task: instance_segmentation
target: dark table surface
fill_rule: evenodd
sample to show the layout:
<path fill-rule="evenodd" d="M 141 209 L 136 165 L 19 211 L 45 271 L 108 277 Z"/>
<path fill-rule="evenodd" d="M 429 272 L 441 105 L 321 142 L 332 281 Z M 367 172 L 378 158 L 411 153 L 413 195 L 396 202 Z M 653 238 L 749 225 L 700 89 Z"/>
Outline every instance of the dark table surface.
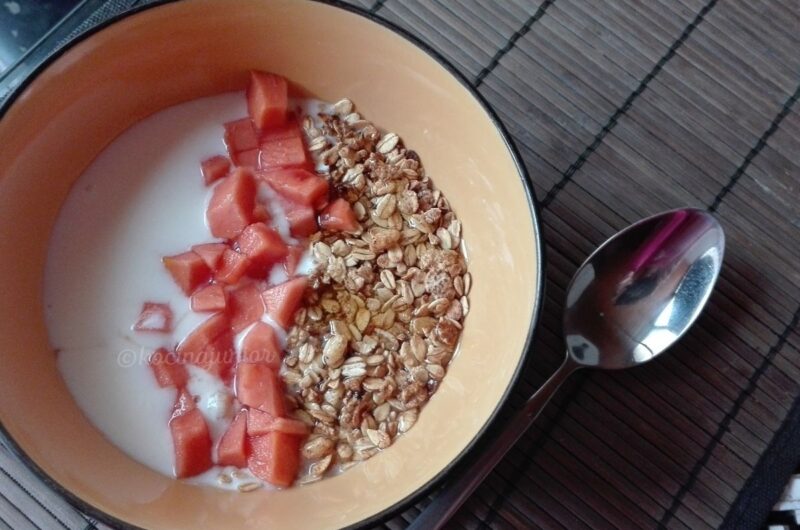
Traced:
<path fill-rule="evenodd" d="M 0 73 L 5 71 L 22 57 L 24 53 L 28 51 L 55 25 L 64 18 L 66 14 L 80 2 L 76 0 L 16 0 L 14 1 L 3 1 L 0 7 Z"/>
<path fill-rule="evenodd" d="M 630 373 L 585 373 L 568 384 L 526 436 L 450 523 L 453 528 L 750 528 L 797 521 L 791 492 L 786 493 L 784 513 L 769 512 L 800 459 L 800 124 L 800 3 L 795 0 L 506 0 L 495 2 L 472 0 L 350 0 L 409 31 L 450 60 L 495 108 L 521 150 L 541 203 L 547 250 L 547 298 L 530 367 L 514 396 L 517 404 L 552 372 L 561 357 L 560 315 L 566 283 L 582 259 L 609 235 L 637 219 L 672 207 L 702 207 L 717 213 L 729 237 L 725 268 L 707 312 L 672 354 Z M 84 28 L 138 2 L 131 0 L 66 2 L 18 0 L 0 3 L 0 97 L 43 57 Z M 0 528 L 86 528 L 93 524 L 52 493 L 5 450 L 0 450 Z M 382 526 L 403 529 L 427 500 Z"/>

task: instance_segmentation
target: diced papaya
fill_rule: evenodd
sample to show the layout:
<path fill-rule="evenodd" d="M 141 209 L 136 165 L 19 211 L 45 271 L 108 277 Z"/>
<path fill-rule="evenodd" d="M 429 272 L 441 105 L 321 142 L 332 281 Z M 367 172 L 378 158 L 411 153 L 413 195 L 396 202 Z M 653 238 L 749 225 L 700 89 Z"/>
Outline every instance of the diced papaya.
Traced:
<path fill-rule="evenodd" d="M 271 426 L 276 417 L 269 413 L 255 408 L 251 408 L 248 413 L 247 420 L 246 431 L 248 436 L 257 436 L 266 434 L 273 430 Z"/>
<path fill-rule="evenodd" d="M 265 310 L 264 303 L 258 285 L 252 283 L 237 288 L 229 292 L 228 311 L 230 318 L 230 327 L 234 333 L 239 333 L 255 322 L 260 320 Z"/>
<path fill-rule="evenodd" d="M 327 180 L 304 169 L 278 169 L 274 170 L 258 172 L 257 176 L 265 181 L 278 193 L 285 198 L 299 204 L 314 207 L 327 200 L 329 188 Z"/>
<path fill-rule="evenodd" d="M 277 417 L 284 416 L 286 411 L 284 397 L 283 385 L 275 370 L 263 363 L 239 363 L 237 367 L 235 384 L 236 388 L 236 396 L 239 402 L 252 408 L 261 410 Z"/>
<path fill-rule="evenodd" d="M 277 323 L 285 329 L 288 329 L 292 324 L 294 320 L 294 315 L 302 300 L 307 284 L 307 277 L 299 277 L 268 289 L 262 293 L 262 296 L 267 314 Z"/>
<path fill-rule="evenodd" d="M 254 208 L 253 215 L 254 222 L 261 222 L 266 223 L 271 220 L 271 216 L 267 207 L 263 204 L 257 202 Z"/>
<path fill-rule="evenodd" d="M 200 324 L 181 341 L 176 349 L 176 354 L 182 361 L 193 364 L 222 377 L 226 376 L 235 360 L 235 353 L 233 349 L 233 337 L 228 316 L 224 314 L 216 314 Z"/>
<path fill-rule="evenodd" d="M 266 434 L 270 432 L 280 432 L 297 436 L 307 436 L 310 432 L 308 426 L 301 421 L 288 418 L 279 417 L 275 417 L 268 413 L 255 409 L 251 409 L 247 421 L 247 434 L 250 436 L 258 436 Z"/>
<path fill-rule="evenodd" d="M 227 175 L 230 169 L 230 161 L 225 157 L 220 155 L 216 155 L 201 162 L 201 172 L 203 176 L 205 184 L 209 185 Z"/>
<path fill-rule="evenodd" d="M 199 288 L 191 297 L 191 309 L 196 312 L 219 312 L 225 310 L 227 304 L 225 291 L 222 285 L 218 284 L 212 284 Z"/>
<path fill-rule="evenodd" d="M 266 364 L 276 371 L 280 368 L 282 357 L 282 351 L 277 334 L 274 329 L 270 325 L 263 322 L 257 322 L 247 334 L 244 338 L 242 342 L 240 362 L 261 362 Z"/>
<path fill-rule="evenodd" d="M 232 160 L 237 167 L 242 168 L 257 169 L 259 165 L 260 150 L 256 148 L 238 152 L 232 155 Z"/>
<path fill-rule="evenodd" d="M 194 290 L 200 285 L 208 281 L 210 274 L 210 270 L 202 258 L 191 250 L 177 255 L 164 257 L 162 260 L 167 270 L 177 284 L 186 295 L 191 295 Z"/>
<path fill-rule="evenodd" d="M 310 432 L 310 428 L 306 424 L 301 421 L 289 418 L 282 417 L 274 419 L 271 426 L 271 430 L 301 437 L 307 436 Z"/>
<path fill-rule="evenodd" d="M 262 130 L 283 125 L 286 121 L 288 104 L 288 85 L 286 79 L 276 74 L 258 71 L 251 71 L 250 83 L 247 90 L 248 112 L 256 127 Z"/>
<path fill-rule="evenodd" d="M 206 244 L 201 244 L 192 246 L 191 250 L 200 256 L 211 270 L 217 270 L 220 266 L 223 253 L 228 247 L 225 243 L 208 243 Z"/>
<path fill-rule="evenodd" d="M 188 381 L 188 373 L 185 367 L 180 363 L 175 355 L 162 347 L 153 353 L 147 361 L 153 372 L 158 385 L 163 388 L 168 387 L 172 387 L 180 389 L 185 387 Z"/>
<path fill-rule="evenodd" d="M 360 226 L 352 209 L 349 202 L 342 198 L 339 198 L 334 201 L 325 208 L 324 208 L 319 217 L 320 227 L 325 230 L 345 232 L 357 232 Z"/>
<path fill-rule="evenodd" d="M 241 410 L 234 418 L 226 431 L 220 439 L 217 449 L 217 463 L 222 466 L 234 466 L 240 468 L 247 467 L 247 440 L 246 436 L 248 420 L 248 414 L 246 410 Z"/>
<path fill-rule="evenodd" d="M 296 246 L 292 246 L 288 248 L 288 253 L 284 261 L 284 268 L 287 274 L 290 278 L 294 276 L 305 251 L 304 247 Z"/>
<path fill-rule="evenodd" d="M 209 227 L 215 238 L 234 239 L 252 222 L 256 191 L 256 185 L 252 174 L 249 170 L 238 168 L 225 178 L 214 188 L 206 214 Z"/>
<path fill-rule="evenodd" d="M 169 423 L 172 436 L 175 454 L 175 474 L 177 478 L 184 478 L 199 475 L 213 466 L 211 453 L 212 445 L 210 433 L 205 420 L 200 410 L 194 409 L 174 417 Z"/>
<path fill-rule="evenodd" d="M 237 241 L 240 252 L 248 257 L 254 266 L 262 268 L 284 259 L 288 253 L 287 246 L 279 234 L 273 229 L 262 223 L 253 223 L 244 229 Z"/>
<path fill-rule="evenodd" d="M 250 118 L 243 118 L 235 121 L 228 122 L 224 124 L 225 131 L 224 136 L 224 142 L 232 158 L 236 152 L 237 153 L 258 148 L 259 143 L 257 129 Z"/>
<path fill-rule="evenodd" d="M 135 331 L 168 333 L 172 331 L 173 321 L 173 313 L 169 305 L 164 303 L 145 302 L 138 318 L 133 327 Z"/>
<path fill-rule="evenodd" d="M 257 477 L 279 487 L 289 487 L 295 481 L 300 465 L 300 448 L 302 441 L 302 437 L 279 432 L 271 432 L 265 435 L 251 438 L 251 453 L 248 459 L 248 468 Z"/>
<path fill-rule="evenodd" d="M 258 168 L 265 170 L 273 170 L 279 168 L 301 168 L 312 169 L 312 165 L 303 141 L 303 135 L 298 124 L 290 121 L 286 126 L 263 132 L 260 143 L 260 150 L 258 162 Z"/>
<path fill-rule="evenodd" d="M 293 237 L 302 238 L 310 236 L 316 232 L 318 228 L 317 223 L 317 217 L 313 208 L 284 199 L 280 197 L 280 202 L 285 216 L 290 226 L 290 232 Z"/>
<path fill-rule="evenodd" d="M 231 285 L 238 282 L 250 268 L 251 264 L 247 257 L 240 253 L 230 249 L 225 249 L 222 256 L 221 264 L 214 277 L 215 281 Z"/>

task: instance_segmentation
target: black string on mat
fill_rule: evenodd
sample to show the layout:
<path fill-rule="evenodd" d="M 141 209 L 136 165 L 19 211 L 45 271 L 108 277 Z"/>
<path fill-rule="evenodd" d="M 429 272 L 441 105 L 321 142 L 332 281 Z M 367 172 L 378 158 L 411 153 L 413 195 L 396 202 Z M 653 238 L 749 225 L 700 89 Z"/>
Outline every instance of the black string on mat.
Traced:
<path fill-rule="evenodd" d="M 376 0 L 375 4 L 368 11 L 372 14 L 374 14 L 378 12 L 387 0 Z"/>
<path fill-rule="evenodd" d="M 591 155 L 601 145 L 608 134 L 617 125 L 619 120 L 633 105 L 636 100 L 647 88 L 650 82 L 655 78 L 697 27 L 716 4 L 718 0 L 710 0 L 700 11 L 691 23 L 686 27 L 678 38 L 641 81 L 637 87 L 615 111 L 609 118 L 606 123 L 596 135 L 592 141 L 562 175 L 562 179 L 549 189 L 540 203 L 544 209 L 554 200 L 556 196 L 570 181 L 586 162 Z"/>
<path fill-rule="evenodd" d="M 786 101 L 781 109 L 761 136 L 758 141 L 748 153 L 742 162 L 731 176 L 729 181 L 720 191 L 716 196 L 708 209 L 712 212 L 716 211 L 724 199 L 732 190 L 739 180 L 756 157 L 767 144 L 768 139 L 778 130 L 781 123 L 789 113 L 794 105 L 800 97 L 800 86 L 798 86 L 793 93 Z"/>
<path fill-rule="evenodd" d="M 800 307 L 798 307 L 791 320 L 780 335 L 756 370 L 748 380 L 747 386 L 738 397 L 733 406 L 720 424 L 716 432 L 705 449 L 703 455 L 696 463 L 687 480 L 675 496 L 671 505 L 659 523 L 661 527 L 665 526 L 674 516 L 677 509 L 681 504 L 686 493 L 692 489 L 700 472 L 704 469 L 712 453 L 719 444 L 728 429 L 731 422 L 745 402 L 757 387 L 759 380 L 783 347 L 790 332 L 796 329 L 800 320 Z M 785 425 L 787 420 L 783 420 Z"/>
<path fill-rule="evenodd" d="M 545 0 L 531 16 L 526 21 L 521 28 L 512 34 L 504 46 L 499 49 L 491 59 L 488 65 L 483 68 L 478 74 L 473 82 L 473 86 L 476 88 L 480 87 L 487 75 L 489 75 L 500 62 L 503 56 L 513 49 L 519 39 L 523 37 L 540 18 L 546 13 L 547 9 L 556 0 Z"/>

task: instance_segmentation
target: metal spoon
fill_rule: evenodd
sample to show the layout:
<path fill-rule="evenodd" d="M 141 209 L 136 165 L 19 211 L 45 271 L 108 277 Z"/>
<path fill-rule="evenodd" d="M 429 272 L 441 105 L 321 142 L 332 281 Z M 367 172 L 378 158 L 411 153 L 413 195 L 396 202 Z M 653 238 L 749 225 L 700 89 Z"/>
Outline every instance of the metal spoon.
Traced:
<path fill-rule="evenodd" d="M 468 465 L 445 488 L 410 526 L 409 530 L 436 530 L 442 527 L 524 433 L 567 377 L 579 368 L 623 369 L 643 364 L 663 352 L 684 334 L 697 318 L 710 295 L 719 273 L 724 253 L 724 235 L 722 227 L 714 217 L 700 209 L 683 209 L 666 212 L 637 222 L 609 239 L 584 262 L 568 285 L 563 323 L 567 353 L 563 364 L 529 399 L 524 406 L 473 464 Z"/>

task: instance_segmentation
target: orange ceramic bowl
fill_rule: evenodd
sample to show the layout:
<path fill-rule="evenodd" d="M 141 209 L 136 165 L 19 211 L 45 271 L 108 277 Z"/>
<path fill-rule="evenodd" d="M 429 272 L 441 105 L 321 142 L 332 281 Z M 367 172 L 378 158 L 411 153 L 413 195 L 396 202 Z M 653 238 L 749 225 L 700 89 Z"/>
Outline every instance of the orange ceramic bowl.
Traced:
<path fill-rule="evenodd" d="M 9 443 L 32 468 L 83 511 L 115 526 L 157 529 L 325 529 L 373 524 L 411 503 L 441 479 L 476 444 L 506 400 L 526 358 L 542 295 L 542 248 L 531 185 L 509 137 L 487 105 L 441 57 L 389 23 L 348 7 L 298 0 L 182 0 L 149 7 L 111 21 L 78 40 L 38 70 L 4 104 L 0 121 L 0 279 L 0 423 Z M 242 494 L 191 485 L 160 475 L 126 456 L 89 423 L 71 397 L 58 372 L 43 320 L 42 282 L 48 239 L 60 207 L 76 178 L 109 142 L 138 120 L 176 103 L 245 87 L 249 68 L 280 73 L 314 96 L 331 102 L 349 96 L 368 119 L 399 134 L 418 154 L 461 218 L 472 281 L 471 306 L 459 350 L 441 387 L 424 410 L 413 429 L 388 450 L 334 478 L 290 490 Z"/>

